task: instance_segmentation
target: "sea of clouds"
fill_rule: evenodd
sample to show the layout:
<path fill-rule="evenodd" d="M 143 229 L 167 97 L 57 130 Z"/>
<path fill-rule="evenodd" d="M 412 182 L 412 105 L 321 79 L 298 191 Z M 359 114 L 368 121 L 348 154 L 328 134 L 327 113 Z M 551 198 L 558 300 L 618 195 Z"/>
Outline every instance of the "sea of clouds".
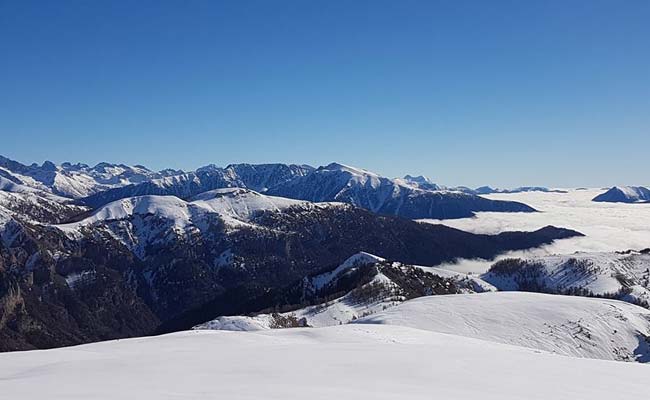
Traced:
<path fill-rule="evenodd" d="M 493 199 L 519 201 L 529 205 L 541 212 L 534 213 L 502 213 L 488 212 L 478 213 L 476 217 L 454 220 L 421 220 L 432 223 L 440 223 L 456 228 L 475 233 L 495 234 L 506 231 L 532 231 L 548 225 L 573 229 L 585 234 L 585 237 L 560 240 L 550 245 L 531 250 L 510 252 L 503 255 L 497 259 L 509 257 L 530 257 L 553 254 L 570 254 L 576 252 L 603 252 L 650 248 L 650 204 L 601 203 L 590 201 L 597 195 L 605 191 L 601 189 L 591 189 L 583 190 L 569 189 L 567 193 L 551 193 L 537 192 L 506 194 L 496 194 L 484 196 Z M 483 273 L 494 261 L 464 259 L 452 264 L 445 264 L 444 267 L 461 272 Z"/>

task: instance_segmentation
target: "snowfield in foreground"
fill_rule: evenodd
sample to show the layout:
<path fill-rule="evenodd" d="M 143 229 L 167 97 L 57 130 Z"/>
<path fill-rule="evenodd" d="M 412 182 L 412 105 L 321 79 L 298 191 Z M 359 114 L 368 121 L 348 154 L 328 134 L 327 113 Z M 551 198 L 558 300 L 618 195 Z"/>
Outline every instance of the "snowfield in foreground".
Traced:
<path fill-rule="evenodd" d="M 650 389 L 650 367 L 646 365 L 566 357 L 528 349 L 457 336 L 398 326 L 353 324 L 333 327 L 274 330 L 253 332 L 191 331 L 156 337 L 122 340 L 51 350 L 0 354 L 0 389 L 3 397 L 25 400 L 58 399 L 230 399 L 424 399 L 440 398 L 463 399 L 599 399 L 642 398 Z"/>
<path fill-rule="evenodd" d="M 396 307 L 356 321 L 360 323 L 397 325 L 476 338 L 501 343 L 532 348 L 569 356 L 625 361 L 650 362 L 650 311 L 621 301 L 579 297 L 519 292 L 494 292 L 481 294 L 434 296 L 427 296 L 405 302 Z"/>
<path fill-rule="evenodd" d="M 521 292 L 491 292 L 487 293 L 426 296 L 403 302 L 385 302 L 356 308 L 343 298 L 332 302 L 327 306 L 313 306 L 280 315 L 286 317 L 291 315 L 298 319 L 304 319 L 308 325 L 317 327 L 332 326 L 350 322 L 359 324 L 388 324 L 468 337 L 504 344 L 520 346 L 569 356 L 620 361 L 650 362 L 650 310 L 620 301 L 603 299 Z M 278 328 L 277 314 L 263 314 L 253 317 L 241 316 L 221 317 L 194 328 L 239 331 L 254 331 Z M 353 320 L 344 313 L 349 312 L 362 316 L 362 312 L 368 316 Z"/>

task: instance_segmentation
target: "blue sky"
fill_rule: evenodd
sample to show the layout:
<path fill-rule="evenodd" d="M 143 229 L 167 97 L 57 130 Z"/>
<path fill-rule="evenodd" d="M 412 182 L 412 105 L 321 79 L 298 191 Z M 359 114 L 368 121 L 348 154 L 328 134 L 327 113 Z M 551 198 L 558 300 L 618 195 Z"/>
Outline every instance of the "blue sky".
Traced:
<path fill-rule="evenodd" d="M 443 184 L 514 186 L 522 185 L 583 186 L 649 183 L 650 105 L 650 0 L 474 1 L 123 1 L 103 2 L 85 1 L 37 2 L 0 0 L 0 154 L 25 162 L 61 161 L 142 163 L 152 168 L 192 168 L 209 163 L 223 165 L 234 162 L 294 162 L 320 165 L 337 161 L 370 169 L 388 176 L 422 173 Z"/>

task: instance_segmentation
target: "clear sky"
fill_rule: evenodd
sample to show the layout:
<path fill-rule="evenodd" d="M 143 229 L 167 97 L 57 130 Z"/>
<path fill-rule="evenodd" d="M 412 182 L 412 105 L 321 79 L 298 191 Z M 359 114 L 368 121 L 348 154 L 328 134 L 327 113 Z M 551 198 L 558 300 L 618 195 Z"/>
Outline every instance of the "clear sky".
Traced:
<path fill-rule="evenodd" d="M 156 169 L 168 167 L 190 169 L 209 163 L 221 165 L 236 162 L 293 162 L 320 165 L 336 161 L 373 170 L 384 175 L 425 174 L 437 182 L 450 185 L 496 185 L 590 186 L 650 183 L 650 0 L 468 1 L 303 1 L 50 1 L 0 0 L 0 154 L 25 162 L 61 161 L 141 163 Z"/>

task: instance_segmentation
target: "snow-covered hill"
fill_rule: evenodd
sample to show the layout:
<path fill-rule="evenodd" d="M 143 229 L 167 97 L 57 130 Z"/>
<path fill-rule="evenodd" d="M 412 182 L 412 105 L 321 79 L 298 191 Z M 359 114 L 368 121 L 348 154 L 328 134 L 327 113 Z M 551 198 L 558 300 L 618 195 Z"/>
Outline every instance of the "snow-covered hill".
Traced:
<path fill-rule="evenodd" d="M 298 207 L 307 208 L 311 207 L 310 203 L 303 201 L 265 195 L 251 190 L 239 188 L 228 188 L 224 189 L 217 189 L 199 194 L 192 199 L 191 203 L 195 205 L 219 214 L 222 216 L 241 221 L 249 221 L 256 215 L 265 211 L 279 212 L 290 207 Z M 321 206 L 326 207 L 328 203 L 322 203 Z M 337 206 L 332 203 L 331 206 Z"/>
<path fill-rule="evenodd" d="M 487 273 L 481 277 L 501 290 L 521 290 L 568 294 L 610 297 L 650 307 L 650 249 L 642 252 L 633 251 L 617 252 L 589 253 L 582 252 L 569 255 L 557 255 L 520 259 L 505 259 L 494 264 Z"/>
<path fill-rule="evenodd" d="M 153 245 L 164 245 L 192 235 L 202 235 L 205 240 L 210 239 L 211 231 L 224 224 L 228 228 L 253 228 L 257 226 L 249 221 L 262 212 L 280 212 L 290 207 L 295 207 L 304 210 L 322 209 L 340 206 L 335 203 L 324 203 L 318 204 L 264 195 L 247 189 L 237 188 L 225 188 L 202 193 L 189 202 L 174 196 L 157 196 L 149 195 L 126 198 L 112 202 L 100 208 L 81 221 L 56 226 L 74 237 L 79 237 L 90 228 L 107 231 L 142 258 L 146 256 L 146 249 Z"/>
<path fill-rule="evenodd" d="M 160 336 L 115 341 L 51 350 L 0 354 L 0 370 L 2 395 L 8 398 L 26 400 L 57 400 L 80 399 L 107 400 L 136 398 L 141 400 L 214 398 L 234 400 L 245 399 L 383 399 L 428 400 L 432 398 L 501 400 L 542 399 L 573 400 L 579 399 L 602 400 L 643 398 L 650 389 L 647 365 L 565 357 L 540 351 L 458 336 L 399 326 L 350 324 L 336 327 L 276 330 L 257 332 L 193 331 Z"/>
<path fill-rule="evenodd" d="M 382 312 L 354 321 L 365 324 L 389 324 L 464 336 L 547 351 L 569 356 L 626 361 L 650 362 L 650 310 L 619 301 L 578 297 L 519 292 L 495 292 L 491 293 L 464 295 L 431 296 L 414 299 Z"/>
<path fill-rule="evenodd" d="M 611 202 L 634 203 L 650 202 L 650 189 L 638 186 L 616 186 L 601 194 L 593 198 L 593 201 L 598 202 Z"/>

